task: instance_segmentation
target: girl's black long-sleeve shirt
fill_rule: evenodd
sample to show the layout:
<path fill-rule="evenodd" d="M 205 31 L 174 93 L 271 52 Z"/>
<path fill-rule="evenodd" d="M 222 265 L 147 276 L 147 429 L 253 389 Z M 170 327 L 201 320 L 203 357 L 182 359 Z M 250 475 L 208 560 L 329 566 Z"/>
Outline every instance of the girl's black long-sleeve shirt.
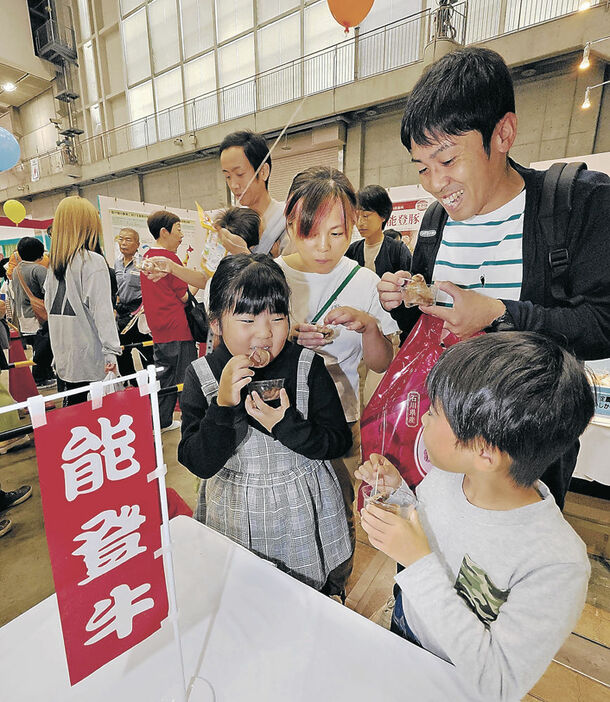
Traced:
<path fill-rule="evenodd" d="M 246 436 L 249 425 L 271 436 L 289 449 L 309 458 L 322 460 L 340 457 L 346 453 L 352 442 L 351 431 L 346 421 L 336 387 L 319 355 L 314 356 L 308 376 L 309 396 L 307 420 L 296 408 L 297 367 L 302 347 L 287 341 L 281 353 L 266 367 L 255 370 L 253 381 L 282 378 L 290 403 L 283 418 L 269 432 L 246 413 L 244 403 L 248 390 L 247 386 L 243 389 L 240 404 L 234 407 L 219 407 L 215 397 L 209 405 L 202 391 L 199 379 L 192 365 L 187 369 L 181 399 L 182 421 L 182 436 L 178 449 L 178 460 L 198 477 L 208 478 L 216 474 L 236 451 Z M 233 357 L 222 342 L 207 359 L 211 370 L 218 383 L 225 365 Z"/>

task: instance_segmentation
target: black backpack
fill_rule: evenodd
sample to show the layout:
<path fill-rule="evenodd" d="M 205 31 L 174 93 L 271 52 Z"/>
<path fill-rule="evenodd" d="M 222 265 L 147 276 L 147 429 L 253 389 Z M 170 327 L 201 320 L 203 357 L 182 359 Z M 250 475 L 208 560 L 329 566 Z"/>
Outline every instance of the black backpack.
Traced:
<path fill-rule="evenodd" d="M 568 228 L 572 207 L 574 185 L 581 171 L 588 169 L 584 162 L 575 162 L 569 163 L 559 162 L 552 165 L 545 174 L 543 182 L 538 216 L 538 220 L 547 243 L 549 264 L 551 271 L 551 294 L 555 301 L 572 305 L 580 304 L 581 296 L 569 298 L 566 293 L 567 272 L 569 267 L 569 254 L 567 248 Z M 442 232 L 447 216 L 446 211 L 437 200 L 429 206 L 422 219 L 419 237 L 431 244 L 435 243 Z M 430 270 L 426 278 L 432 276 Z"/>

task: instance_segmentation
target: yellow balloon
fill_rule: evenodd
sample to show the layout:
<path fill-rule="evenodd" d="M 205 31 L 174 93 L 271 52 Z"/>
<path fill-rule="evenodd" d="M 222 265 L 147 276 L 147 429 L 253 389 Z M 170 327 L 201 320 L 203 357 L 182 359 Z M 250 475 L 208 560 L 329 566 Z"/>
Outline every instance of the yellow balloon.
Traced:
<path fill-rule="evenodd" d="M 14 223 L 18 225 L 26 216 L 26 210 L 23 204 L 16 200 L 12 200 L 5 201 L 3 208 L 5 215 Z"/>

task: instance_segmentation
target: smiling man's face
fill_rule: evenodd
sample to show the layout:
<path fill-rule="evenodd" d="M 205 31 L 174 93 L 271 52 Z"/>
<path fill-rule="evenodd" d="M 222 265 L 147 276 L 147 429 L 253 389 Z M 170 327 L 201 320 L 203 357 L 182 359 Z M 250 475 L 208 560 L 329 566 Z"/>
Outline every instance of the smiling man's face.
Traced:
<path fill-rule="evenodd" d="M 446 135 L 430 141 L 430 145 L 420 145 L 412 142 L 411 155 L 417 166 L 422 186 L 440 202 L 453 220 L 464 221 L 475 215 L 486 214 L 495 210 L 506 202 L 501 184 L 506 176 L 506 154 L 496 151 L 492 142 L 490 156 L 485 152 L 480 132 L 474 130 L 458 136 Z"/>

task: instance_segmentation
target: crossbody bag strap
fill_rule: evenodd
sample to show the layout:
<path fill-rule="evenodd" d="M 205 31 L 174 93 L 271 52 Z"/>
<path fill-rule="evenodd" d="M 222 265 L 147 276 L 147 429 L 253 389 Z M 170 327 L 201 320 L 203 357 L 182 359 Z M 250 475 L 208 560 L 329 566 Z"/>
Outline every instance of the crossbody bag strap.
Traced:
<path fill-rule="evenodd" d="M 311 324 L 316 324 L 322 317 L 334 301 L 347 285 L 361 267 L 359 264 L 356 264 L 337 288 L 331 295 L 327 301 L 311 321 Z"/>
<path fill-rule="evenodd" d="M 21 272 L 20 267 L 21 263 L 19 263 L 15 269 L 18 275 L 20 283 L 26 294 L 31 302 L 33 298 L 40 301 L 40 298 L 36 298 L 31 291 L 28 285 L 26 284 Z"/>

